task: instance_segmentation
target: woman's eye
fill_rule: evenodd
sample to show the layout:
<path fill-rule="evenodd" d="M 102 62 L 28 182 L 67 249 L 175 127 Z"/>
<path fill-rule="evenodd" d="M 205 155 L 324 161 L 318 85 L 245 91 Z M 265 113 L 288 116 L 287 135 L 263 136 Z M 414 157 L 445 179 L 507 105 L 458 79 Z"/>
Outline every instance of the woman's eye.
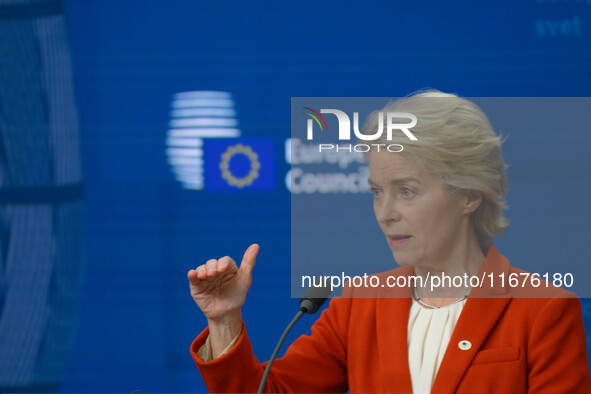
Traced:
<path fill-rule="evenodd" d="M 408 188 L 403 188 L 401 189 L 403 197 L 412 197 L 414 195 L 414 191 Z"/>
<path fill-rule="evenodd" d="M 379 196 L 381 194 L 381 190 L 373 188 L 372 187 L 371 191 L 375 196 Z"/>

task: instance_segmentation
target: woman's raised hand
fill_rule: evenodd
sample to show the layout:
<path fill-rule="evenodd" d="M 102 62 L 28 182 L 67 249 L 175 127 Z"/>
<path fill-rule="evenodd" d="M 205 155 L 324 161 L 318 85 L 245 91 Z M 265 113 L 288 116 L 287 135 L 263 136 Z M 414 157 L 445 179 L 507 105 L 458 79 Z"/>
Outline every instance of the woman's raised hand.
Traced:
<path fill-rule="evenodd" d="M 233 259 L 227 256 L 217 259 L 212 259 L 194 269 L 190 270 L 187 275 L 190 285 L 190 291 L 194 300 L 207 318 L 209 326 L 216 325 L 236 325 L 236 318 L 241 324 L 241 308 L 245 301 L 246 295 L 252 282 L 252 271 L 255 265 L 257 255 L 260 248 L 258 244 L 253 244 L 246 250 L 239 268 Z"/>

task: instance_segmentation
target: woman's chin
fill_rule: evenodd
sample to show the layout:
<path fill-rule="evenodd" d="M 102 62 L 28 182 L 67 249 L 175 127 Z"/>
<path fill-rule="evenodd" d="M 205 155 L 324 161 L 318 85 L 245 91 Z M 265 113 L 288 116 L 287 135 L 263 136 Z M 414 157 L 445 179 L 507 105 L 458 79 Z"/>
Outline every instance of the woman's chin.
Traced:
<path fill-rule="evenodd" d="M 404 253 L 402 253 L 399 251 L 393 251 L 393 256 L 396 263 L 401 266 L 410 266 L 415 265 L 415 261 L 408 256 Z"/>

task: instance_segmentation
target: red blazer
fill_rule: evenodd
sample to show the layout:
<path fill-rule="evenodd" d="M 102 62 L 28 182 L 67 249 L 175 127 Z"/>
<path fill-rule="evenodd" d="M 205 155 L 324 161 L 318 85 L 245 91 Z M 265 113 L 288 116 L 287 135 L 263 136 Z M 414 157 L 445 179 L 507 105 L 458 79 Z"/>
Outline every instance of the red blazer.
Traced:
<path fill-rule="evenodd" d="M 506 282 L 504 286 L 474 288 L 460 315 L 433 385 L 432 393 L 591 393 L 591 382 L 580 301 L 572 294 L 561 289 L 510 288 Z M 408 365 L 407 338 L 408 319 L 411 302 L 407 288 L 394 293 L 405 298 L 384 298 L 383 289 L 373 289 L 379 298 L 335 298 L 312 327 L 310 336 L 302 335 L 290 346 L 285 355 L 274 362 L 265 388 L 266 392 L 287 392 L 316 393 L 321 392 L 412 393 L 411 379 Z M 254 354 L 244 326 L 238 342 L 228 353 L 210 362 L 204 362 L 197 355 L 197 351 L 204 343 L 208 335 L 207 327 L 191 344 L 191 354 L 210 392 L 256 392 L 266 364 L 260 364 Z M 524 272 L 511 266 L 492 244 L 479 273 Z M 406 266 L 379 275 L 412 275 L 415 268 Z M 473 346 L 463 351 L 457 344 L 467 340 Z M 515 298 L 524 296 L 545 298 Z"/>

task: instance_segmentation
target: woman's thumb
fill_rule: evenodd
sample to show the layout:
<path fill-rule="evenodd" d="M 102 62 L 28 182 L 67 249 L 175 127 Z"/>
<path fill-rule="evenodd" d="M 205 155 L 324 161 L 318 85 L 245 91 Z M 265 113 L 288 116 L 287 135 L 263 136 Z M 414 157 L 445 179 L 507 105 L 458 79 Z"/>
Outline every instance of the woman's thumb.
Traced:
<path fill-rule="evenodd" d="M 250 275 L 251 274 L 256 262 L 256 258 L 261 246 L 257 244 L 253 244 L 245 251 L 240 267 L 241 270 L 245 270 L 246 273 Z"/>

